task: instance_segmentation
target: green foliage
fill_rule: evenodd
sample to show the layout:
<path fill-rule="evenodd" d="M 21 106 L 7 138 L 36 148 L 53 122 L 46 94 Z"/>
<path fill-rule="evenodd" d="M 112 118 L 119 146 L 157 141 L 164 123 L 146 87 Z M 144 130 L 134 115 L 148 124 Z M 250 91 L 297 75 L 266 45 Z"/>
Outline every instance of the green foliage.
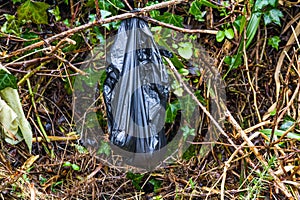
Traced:
<path fill-rule="evenodd" d="M 68 161 L 67 161 L 63 163 L 63 167 L 70 167 L 75 171 L 80 171 L 80 166 L 79 166 L 76 164 L 72 163 Z"/>
<path fill-rule="evenodd" d="M 287 138 L 299 140 L 300 142 L 300 134 L 292 132 L 289 132 L 286 136 Z M 281 137 L 285 132 L 285 130 L 275 130 L 274 132 L 274 136 L 275 135 L 279 137 Z M 272 132 L 272 129 L 263 129 L 259 131 L 263 133 L 266 134 L 264 135 L 270 136 Z"/>
<path fill-rule="evenodd" d="M 1 32 L 9 34 L 20 35 L 22 31 L 22 27 L 21 27 L 23 23 L 20 23 L 20 21 L 18 21 L 14 15 L 4 14 L 4 16 L 6 20 L 6 22 L 2 25 L 1 30 Z"/>
<path fill-rule="evenodd" d="M 188 60 L 192 57 L 193 53 L 193 44 L 190 42 L 181 42 L 177 45 L 179 45 L 178 52 L 180 56 Z"/>
<path fill-rule="evenodd" d="M 55 6 L 55 8 L 50 10 L 49 9 L 49 13 L 53 14 L 55 18 L 56 21 L 60 21 L 61 20 L 60 11 L 58 6 Z"/>
<path fill-rule="evenodd" d="M 17 12 L 18 16 L 18 19 L 21 20 L 31 21 L 36 24 L 48 24 L 48 19 L 47 10 L 50 6 L 49 4 L 42 2 L 37 2 L 29 0 L 26 1 L 26 2 L 19 7 L 18 8 Z"/>
<path fill-rule="evenodd" d="M 265 25 L 267 25 L 273 22 L 274 23 L 280 26 L 281 25 L 280 20 L 283 16 L 282 12 L 280 10 L 276 9 L 272 9 L 267 11 L 264 13 L 264 21 Z"/>
<path fill-rule="evenodd" d="M 142 174 L 138 174 L 138 173 L 136 174 L 131 172 L 127 172 L 126 177 L 127 178 L 133 181 L 132 182 L 132 183 L 137 190 L 141 190 L 141 186 L 138 184 L 140 184 L 142 179 L 143 179 L 144 175 Z"/>
<path fill-rule="evenodd" d="M 157 20 L 167 23 L 171 24 L 178 27 L 183 27 L 182 23 L 183 21 L 183 17 L 181 16 L 176 15 L 169 12 L 164 12 L 164 14 L 156 17 Z"/>
<path fill-rule="evenodd" d="M 268 45 L 269 45 L 276 49 L 277 51 L 279 47 L 279 44 L 281 41 L 279 37 L 277 36 L 275 36 L 268 39 Z"/>
<path fill-rule="evenodd" d="M 10 87 L 14 89 L 17 89 L 17 81 L 16 77 L 2 69 L 0 69 L 0 90 L 2 90 L 7 87 Z"/>
<path fill-rule="evenodd" d="M 108 142 L 101 141 L 99 148 L 97 151 L 97 154 L 104 154 L 108 156 L 109 156 L 111 152 L 111 148 Z"/>
<path fill-rule="evenodd" d="M 197 1 L 197 0 L 193 2 L 192 1 L 191 6 L 189 12 L 189 13 L 193 15 L 197 21 L 201 21 L 199 22 L 205 21 L 204 17 L 206 13 L 206 11 L 201 11 L 201 5 L 202 7 L 201 1 Z"/>
<path fill-rule="evenodd" d="M 243 34 L 242 33 L 246 24 L 246 17 L 242 15 L 240 15 L 240 17 L 239 15 L 233 23 L 233 27 L 234 25 L 237 30 L 238 30 L 239 34 Z"/>
<path fill-rule="evenodd" d="M 174 81 L 171 85 L 171 87 L 173 90 L 173 92 L 176 96 L 181 97 L 183 94 L 183 90 L 181 86 L 178 82 Z"/>
<path fill-rule="evenodd" d="M 252 42 L 254 37 L 255 36 L 259 26 L 262 16 L 264 20 L 264 24 L 267 25 L 271 23 L 276 23 L 274 24 L 280 25 L 280 18 L 284 16 L 283 15 L 281 11 L 276 8 L 277 6 L 277 0 L 257 0 L 254 5 L 252 13 L 246 29 L 246 39 L 247 37 L 245 49 L 246 48 L 247 49 Z M 227 72 L 224 76 L 223 78 L 225 78 L 229 72 L 233 69 L 234 69 L 238 68 L 241 63 L 240 61 L 242 58 L 242 53 L 244 46 L 244 38 L 242 38 L 241 42 L 240 42 L 237 54 L 233 57 L 236 57 L 230 61 L 226 62 L 230 63 L 229 68 Z M 234 25 L 238 30 L 241 35 L 245 25 L 245 17 L 238 17 L 236 21 L 235 20 Z M 268 42 L 272 47 L 276 48 L 276 43 L 279 42 L 275 40 Z M 278 44 L 277 47 L 278 49 Z"/>
<path fill-rule="evenodd" d="M 189 127 L 186 125 L 185 125 L 181 127 L 182 132 L 183 130 L 183 136 L 185 142 L 186 140 L 189 136 L 195 136 L 195 129 L 193 129 Z"/>
<path fill-rule="evenodd" d="M 229 29 L 219 30 L 217 33 L 216 38 L 217 42 L 222 42 L 226 36 L 227 39 L 231 39 L 230 40 L 234 38 L 234 32 L 232 28 L 227 28 Z"/>
<path fill-rule="evenodd" d="M 165 122 L 168 123 L 173 123 L 176 117 L 177 113 L 180 108 L 180 105 L 177 99 L 176 101 L 175 101 L 171 103 L 167 104 L 166 115 Z"/>
<path fill-rule="evenodd" d="M 157 192 L 161 187 L 162 181 L 158 180 L 157 180 L 153 178 L 154 179 L 150 179 L 149 182 L 150 183 L 154 186 L 154 192 L 157 193 Z"/>

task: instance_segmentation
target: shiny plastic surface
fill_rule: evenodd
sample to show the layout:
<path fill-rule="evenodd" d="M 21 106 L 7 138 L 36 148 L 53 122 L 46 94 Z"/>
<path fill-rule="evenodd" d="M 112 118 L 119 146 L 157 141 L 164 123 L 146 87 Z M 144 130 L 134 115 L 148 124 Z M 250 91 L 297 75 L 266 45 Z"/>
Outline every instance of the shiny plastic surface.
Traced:
<path fill-rule="evenodd" d="M 104 85 L 103 93 L 106 106 L 110 139 L 111 143 L 129 152 L 140 153 L 152 153 L 166 145 L 166 141 L 164 129 L 165 115 L 165 110 L 169 92 L 168 75 L 162 60 L 159 48 L 155 43 L 151 32 L 147 24 L 144 20 L 137 18 L 123 20 L 113 43 L 107 56 L 107 67 L 106 72 L 107 76 Z M 167 56 L 172 56 L 166 51 L 162 49 L 161 53 Z"/>

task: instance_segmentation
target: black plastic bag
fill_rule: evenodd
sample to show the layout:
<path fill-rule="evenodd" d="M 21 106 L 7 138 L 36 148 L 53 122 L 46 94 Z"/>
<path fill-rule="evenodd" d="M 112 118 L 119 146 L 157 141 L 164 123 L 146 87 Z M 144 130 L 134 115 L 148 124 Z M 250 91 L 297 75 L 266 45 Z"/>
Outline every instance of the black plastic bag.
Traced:
<path fill-rule="evenodd" d="M 166 145 L 166 141 L 164 129 L 166 103 L 168 98 L 169 89 L 168 82 L 168 74 L 163 64 L 160 52 L 158 47 L 155 43 L 151 32 L 146 22 L 139 18 L 132 18 L 124 20 L 121 24 L 120 27 L 108 54 L 107 59 L 108 66 L 106 70 L 107 76 L 105 81 L 103 90 L 107 113 L 109 133 L 111 143 L 126 151 L 136 153 L 152 153 L 160 149 Z M 168 51 L 162 51 L 164 55 Z"/>

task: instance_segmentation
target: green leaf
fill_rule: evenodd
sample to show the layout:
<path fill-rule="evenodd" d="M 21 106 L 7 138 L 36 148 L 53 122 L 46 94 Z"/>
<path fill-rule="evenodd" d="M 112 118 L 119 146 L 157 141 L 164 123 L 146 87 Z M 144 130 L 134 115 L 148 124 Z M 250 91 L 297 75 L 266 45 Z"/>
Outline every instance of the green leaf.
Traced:
<path fill-rule="evenodd" d="M 199 1 L 201 5 L 203 5 L 207 7 L 210 7 L 215 9 L 219 9 L 219 7 L 218 6 L 214 4 L 209 1 L 205 0 L 197 0 Z"/>
<path fill-rule="evenodd" d="M 16 19 L 14 15 L 4 14 L 4 16 L 7 21 L 3 24 L 1 28 L 1 32 L 9 34 L 19 35 L 22 31 L 22 28 L 20 22 L 17 20 Z"/>
<path fill-rule="evenodd" d="M 109 144 L 107 142 L 101 141 L 100 146 L 97 152 L 97 154 L 104 154 L 108 156 L 109 156 L 111 152 L 111 148 Z"/>
<path fill-rule="evenodd" d="M 197 106 L 197 105 L 190 95 L 187 95 L 183 96 L 183 97 L 179 99 L 180 103 L 180 107 L 182 111 L 182 117 L 189 123 L 190 123 L 190 119 L 191 120 L 194 113 L 195 109 Z"/>
<path fill-rule="evenodd" d="M 47 10 L 50 6 L 49 4 L 42 2 L 37 2 L 29 0 L 28 0 L 17 9 L 18 19 L 21 20 L 32 21 L 33 23 L 40 24 L 48 24 L 48 19 Z"/>
<path fill-rule="evenodd" d="M 55 16 L 55 20 L 58 21 L 60 21 L 61 20 L 60 11 L 58 6 L 55 6 L 55 8 L 48 11 L 50 13 L 54 15 Z"/>
<path fill-rule="evenodd" d="M 14 89 L 17 89 L 17 81 L 16 77 L 2 69 L 0 69 L 0 90 L 2 90 L 7 87 L 10 87 Z"/>
<path fill-rule="evenodd" d="M 286 121 L 280 126 L 280 130 L 284 130 L 284 131 L 288 130 L 291 126 L 293 126 L 295 122 L 293 121 Z"/>
<path fill-rule="evenodd" d="M 300 134 L 295 133 L 291 132 L 290 132 L 285 136 L 288 138 L 295 139 L 300 141 Z M 275 135 L 279 137 L 280 137 L 286 132 L 282 130 L 275 130 L 274 132 L 274 136 Z M 272 131 L 272 129 L 264 129 L 259 131 L 269 136 L 271 135 Z"/>
<path fill-rule="evenodd" d="M 239 16 L 238 16 L 234 22 L 233 23 L 233 24 L 237 29 L 240 35 L 242 33 L 246 24 L 246 17 L 243 15 Z"/>
<path fill-rule="evenodd" d="M 180 47 L 178 48 L 178 52 L 180 56 L 188 60 L 189 59 L 192 57 L 193 53 L 193 44 L 190 42 L 180 42 L 179 45 Z"/>
<path fill-rule="evenodd" d="M 274 7 L 276 7 L 278 2 L 278 0 L 269 0 L 269 4 Z"/>
<path fill-rule="evenodd" d="M 269 5 L 269 0 L 257 0 L 254 7 L 254 11 L 260 11 L 265 7 Z"/>
<path fill-rule="evenodd" d="M 195 129 L 190 128 L 186 125 L 182 127 L 181 128 L 181 129 L 183 132 L 184 141 L 186 141 L 186 139 L 190 136 L 195 136 Z"/>
<path fill-rule="evenodd" d="M 184 68 L 182 68 L 178 70 L 179 73 L 185 76 L 187 76 L 189 74 L 189 70 Z"/>
<path fill-rule="evenodd" d="M 63 167 L 69 167 L 73 164 L 71 162 L 67 161 L 63 163 Z"/>
<path fill-rule="evenodd" d="M 225 36 L 225 32 L 223 30 L 219 30 L 216 35 L 216 38 L 217 42 L 222 42 L 224 40 Z"/>
<path fill-rule="evenodd" d="M 127 172 L 126 177 L 127 178 L 133 181 L 132 182 L 132 183 L 137 190 L 141 190 L 141 186 L 138 184 L 140 184 L 142 179 L 144 176 L 143 174 L 135 174 L 131 172 Z"/>
<path fill-rule="evenodd" d="M 172 103 L 169 103 L 167 106 L 166 113 L 166 117 L 165 122 L 168 123 L 173 123 L 176 117 L 177 113 L 180 108 L 180 105 L 178 101 L 177 100 Z"/>
<path fill-rule="evenodd" d="M 231 39 L 235 38 L 234 37 L 234 32 L 232 28 L 228 28 L 230 29 L 225 29 L 225 34 L 226 38 Z"/>
<path fill-rule="evenodd" d="M 160 190 L 162 182 L 162 181 L 154 179 L 150 179 L 149 183 L 151 183 L 154 187 L 154 192 L 157 192 L 159 188 Z"/>
<path fill-rule="evenodd" d="M 261 17 L 261 13 L 253 13 L 248 23 L 246 30 L 246 35 L 247 39 L 246 44 L 246 50 L 250 44 L 251 44 L 254 37 L 255 36 L 258 29 Z M 241 52 L 243 49 L 243 45 L 244 41 L 242 40 L 240 44 L 239 50 L 237 51 Z"/>
<path fill-rule="evenodd" d="M 282 19 L 283 15 L 283 14 L 280 10 L 276 9 L 271 9 L 269 12 L 270 18 L 271 16 L 272 22 L 273 22 L 278 25 L 280 26 L 281 25 L 280 20 L 281 17 Z"/>
<path fill-rule="evenodd" d="M 76 164 L 72 164 L 71 166 L 74 171 L 79 171 L 80 170 L 80 166 L 79 166 Z"/>
<path fill-rule="evenodd" d="M 201 7 L 202 3 L 201 5 L 200 1 L 196 0 L 197 1 L 193 1 L 191 4 L 191 6 L 189 10 L 189 13 L 195 16 L 200 15 L 201 15 L 202 11 L 201 13 Z"/>
<path fill-rule="evenodd" d="M 181 16 L 176 15 L 169 12 L 164 12 L 164 14 L 156 17 L 155 19 L 156 19 L 163 22 L 171 24 L 178 27 L 183 27 L 182 23 L 183 21 L 183 17 Z"/>
<path fill-rule="evenodd" d="M 274 36 L 274 37 L 268 39 L 268 45 L 269 45 L 276 49 L 277 50 L 278 50 L 279 44 L 280 40 L 281 41 L 279 37 L 278 36 Z"/>
<path fill-rule="evenodd" d="M 101 19 L 104 19 L 109 16 L 113 14 L 112 13 L 108 11 L 104 10 L 100 10 L 101 15 Z"/>

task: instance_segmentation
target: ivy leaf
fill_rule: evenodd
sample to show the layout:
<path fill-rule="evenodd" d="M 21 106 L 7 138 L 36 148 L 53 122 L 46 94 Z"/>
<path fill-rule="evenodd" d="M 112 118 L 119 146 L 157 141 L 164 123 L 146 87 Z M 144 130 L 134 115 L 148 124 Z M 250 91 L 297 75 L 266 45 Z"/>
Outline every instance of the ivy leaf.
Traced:
<path fill-rule="evenodd" d="M 279 44 L 280 40 L 281 41 L 279 37 L 278 36 L 274 36 L 274 37 L 268 39 L 268 45 L 269 45 L 276 49 L 277 50 L 278 50 Z"/>
<path fill-rule="evenodd" d="M 269 0 L 269 4 L 274 7 L 276 7 L 278 2 L 278 0 Z"/>
<path fill-rule="evenodd" d="M 224 31 L 220 30 L 219 30 L 216 35 L 216 38 L 217 42 L 222 42 L 224 40 L 225 36 L 225 35 Z"/>
<path fill-rule="evenodd" d="M 17 81 L 16 77 L 2 69 L 0 69 L 0 90 L 2 90 L 6 88 L 6 87 L 10 87 L 14 89 L 17 89 Z"/>
<path fill-rule="evenodd" d="M 191 119 L 194 114 L 195 109 L 197 106 L 195 102 L 190 95 L 187 95 L 183 96 L 183 97 L 179 99 L 180 103 L 180 107 L 182 111 L 182 115 L 187 122 L 190 122 Z"/>
<path fill-rule="evenodd" d="M 159 188 L 160 190 L 162 182 L 162 181 L 154 179 L 150 179 L 149 183 L 151 183 L 154 187 L 154 192 L 157 192 Z"/>
<path fill-rule="evenodd" d="M 111 152 L 109 151 L 111 150 L 110 145 L 106 142 L 101 141 L 100 147 L 99 148 L 97 152 L 97 154 L 104 154 L 108 156 L 109 156 Z"/>
<path fill-rule="evenodd" d="M 112 14 L 111 12 L 104 10 L 100 10 L 101 15 L 101 19 L 104 19 Z"/>
<path fill-rule="evenodd" d="M 178 27 L 184 27 L 182 26 L 183 18 L 184 17 L 176 15 L 169 12 L 165 12 L 164 14 L 156 17 L 155 19 L 156 19 L 163 22 L 171 24 Z"/>
<path fill-rule="evenodd" d="M 195 136 L 195 129 L 190 128 L 186 125 L 181 128 L 181 129 L 183 132 L 184 141 L 186 141 L 186 139 L 190 136 Z"/>
<path fill-rule="evenodd" d="M 195 17 L 195 19 L 201 22 L 202 21 L 204 21 L 204 17 L 206 13 L 206 11 L 203 11 L 202 13 L 201 8 L 202 3 L 201 2 L 196 0 L 197 1 L 192 2 L 189 12 L 191 14 Z"/>
<path fill-rule="evenodd" d="M 255 4 L 254 10 L 256 11 L 260 11 L 265 7 L 269 5 L 269 0 L 257 0 Z"/>
<path fill-rule="evenodd" d="M 269 12 L 270 18 L 271 16 L 272 22 L 273 22 L 278 25 L 280 26 L 281 25 L 280 20 L 281 17 L 282 19 L 283 15 L 283 14 L 280 10 L 276 9 L 271 9 Z"/>
<path fill-rule="evenodd" d="M 167 105 L 166 113 L 166 117 L 165 122 L 168 123 L 173 123 L 177 114 L 177 112 L 180 108 L 180 105 L 178 101 L 174 101 L 176 102 L 170 103 Z"/>
<path fill-rule="evenodd" d="M 18 8 L 17 12 L 19 20 L 24 20 L 29 21 L 30 19 L 33 23 L 40 24 L 48 24 L 48 19 L 47 10 L 50 6 L 49 4 L 42 2 L 36 2 L 29 0 L 28 0 Z"/>
<path fill-rule="evenodd" d="M 226 29 L 225 32 L 225 36 L 229 39 L 233 39 L 234 37 L 234 32 L 232 28 L 228 28 L 230 29 Z"/>
<path fill-rule="evenodd" d="M 144 176 L 143 174 L 135 174 L 131 172 L 127 172 L 126 177 L 127 178 L 133 181 L 132 182 L 132 183 L 137 190 L 141 190 L 141 186 L 139 184 L 141 183 L 142 179 Z"/>
<path fill-rule="evenodd" d="M 195 16 L 200 15 L 201 15 L 201 4 L 200 2 L 196 0 L 197 1 L 192 2 L 189 12 L 191 14 Z"/>
<path fill-rule="evenodd" d="M 193 54 L 193 49 L 192 51 L 193 45 L 191 42 L 180 42 L 179 44 L 180 48 L 178 50 L 179 55 L 184 58 L 188 60 L 189 59 L 191 58 Z"/>

